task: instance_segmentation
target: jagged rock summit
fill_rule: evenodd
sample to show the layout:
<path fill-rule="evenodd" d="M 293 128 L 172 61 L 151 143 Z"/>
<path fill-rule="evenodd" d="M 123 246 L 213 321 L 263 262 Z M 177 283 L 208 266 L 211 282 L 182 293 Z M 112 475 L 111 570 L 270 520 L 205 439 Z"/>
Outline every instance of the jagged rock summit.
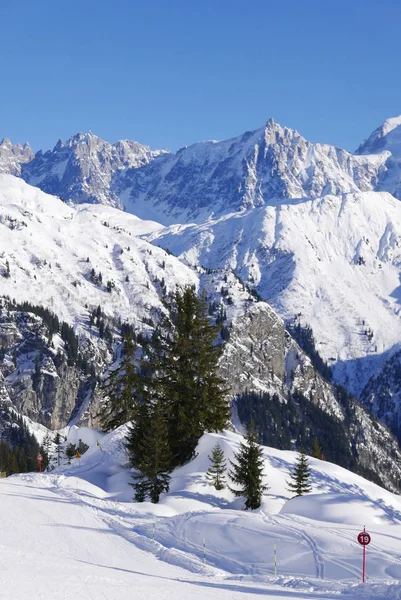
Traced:
<path fill-rule="evenodd" d="M 281 126 L 270 119 L 264 127 L 229 140 L 198 143 L 181 149 L 175 154 L 165 155 L 139 169 L 130 169 L 119 172 L 120 188 L 124 190 L 124 207 L 142 218 L 149 214 L 163 223 L 186 222 L 203 222 L 209 218 L 257 207 L 285 198 L 314 198 L 330 194 L 336 195 L 351 192 L 375 190 L 386 157 L 356 156 L 344 150 L 325 144 L 312 144 L 294 130 Z"/>
<path fill-rule="evenodd" d="M 0 173 L 9 173 L 18 176 L 21 174 L 21 166 L 26 163 L 32 160 L 35 156 L 29 144 L 25 143 L 24 145 L 18 144 L 12 144 L 10 140 L 5 137 L 0 143 Z"/>
<path fill-rule="evenodd" d="M 381 171 L 377 187 L 377 191 L 388 191 L 398 199 L 401 199 L 401 116 L 386 119 L 383 125 L 376 129 L 361 146 L 357 149 L 356 153 L 360 155 L 375 155 L 379 157 L 384 167 Z"/>
<path fill-rule="evenodd" d="M 122 203 L 112 186 L 113 178 L 116 172 L 123 168 L 137 168 L 152 160 L 166 150 L 152 150 L 148 147 L 133 141 L 121 140 L 113 144 L 104 141 L 89 131 L 88 133 L 78 133 L 66 141 L 59 140 L 53 149 L 46 152 L 39 151 L 30 161 L 23 164 L 21 170 L 21 176 L 26 182 L 36 186 L 48 193 L 62 198 L 75 204 L 86 203 L 98 203 L 123 208 Z"/>

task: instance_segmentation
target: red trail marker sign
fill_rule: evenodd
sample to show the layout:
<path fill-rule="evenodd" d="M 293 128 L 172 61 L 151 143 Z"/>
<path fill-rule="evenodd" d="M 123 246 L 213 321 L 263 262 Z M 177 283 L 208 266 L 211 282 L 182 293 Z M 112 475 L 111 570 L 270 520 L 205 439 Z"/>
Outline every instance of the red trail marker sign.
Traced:
<path fill-rule="evenodd" d="M 364 526 L 364 531 L 358 534 L 358 535 L 357 539 L 359 544 L 363 546 L 363 555 L 362 576 L 362 580 L 363 584 L 365 582 L 366 566 L 366 547 L 371 541 L 371 536 L 366 532 L 366 528 Z"/>
<path fill-rule="evenodd" d="M 39 464 L 39 468 L 41 474 L 42 472 L 42 466 L 43 456 L 40 454 L 38 454 L 37 457 L 37 461 Z"/>

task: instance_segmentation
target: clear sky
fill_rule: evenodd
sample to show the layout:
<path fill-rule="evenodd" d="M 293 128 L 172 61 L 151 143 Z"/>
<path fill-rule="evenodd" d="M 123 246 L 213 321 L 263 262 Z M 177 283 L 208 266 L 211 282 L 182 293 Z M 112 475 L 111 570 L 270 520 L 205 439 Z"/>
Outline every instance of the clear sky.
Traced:
<path fill-rule="evenodd" d="M 166 147 L 174 149 L 205 139 L 224 139 L 258 127 L 271 117 L 280 123 L 296 129 L 310 140 L 331 143 L 352 150 L 388 117 L 401 114 L 401 0 L 194 0 L 0 0 L 0 138 L 9 137 L 15 142 L 29 141 L 35 150 L 53 147 L 59 138 L 65 139 L 77 132 L 90 130 L 106 140 L 133 139 L 155 148 Z"/>

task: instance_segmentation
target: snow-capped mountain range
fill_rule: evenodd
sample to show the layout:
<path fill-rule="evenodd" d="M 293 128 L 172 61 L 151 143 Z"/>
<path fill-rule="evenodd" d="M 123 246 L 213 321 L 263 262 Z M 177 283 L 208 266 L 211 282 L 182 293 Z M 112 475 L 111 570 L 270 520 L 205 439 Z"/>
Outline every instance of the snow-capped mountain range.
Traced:
<path fill-rule="evenodd" d="M 136 169 L 143 166 L 158 156 L 168 152 L 164 150 L 153 151 L 148 147 L 133 141 L 122 140 L 112 144 L 105 142 L 90 132 L 86 134 L 78 133 L 65 142 L 59 140 L 53 149 L 44 153 L 40 151 L 26 160 L 26 150 L 21 161 L 20 173 L 23 179 L 32 185 L 39 187 L 46 192 L 60 197 L 65 200 L 71 200 L 75 203 L 98 203 L 123 208 L 122 203 L 117 194 L 117 189 L 114 180 L 121 169 Z M 13 147 L 14 153 L 18 156 L 19 147 Z"/>
<path fill-rule="evenodd" d="M 401 117 L 389 119 L 360 146 L 355 154 L 329 145 L 310 143 L 297 132 L 277 124 L 271 119 L 261 128 L 229 140 L 197 143 L 173 153 L 126 141 L 109 144 L 90 133 L 76 135 L 47 152 L 34 155 L 28 146 L 14 146 L 6 139 L 0 146 L 0 170 L 20 176 L 28 183 L 63 199 L 63 225 L 57 224 L 61 238 L 57 243 L 73 245 L 84 280 L 69 292 L 71 305 L 81 304 L 87 293 L 85 275 L 80 266 L 89 258 L 91 268 L 98 269 L 100 264 L 110 265 L 110 278 L 116 262 L 125 260 L 127 241 L 115 242 L 116 230 L 134 227 L 135 233 L 131 246 L 146 256 L 150 242 L 172 252 L 172 271 L 190 279 L 194 272 L 191 266 L 232 270 L 248 285 L 255 288 L 287 322 L 295 320 L 312 327 L 319 351 L 334 369 L 335 378 L 363 400 L 401 436 L 401 388 L 393 389 L 394 377 L 384 377 L 399 358 L 401 335 L 400 304 L 401 246 Z M 120 295 L 118 306 L 108 306 L 113 297 L 106 298 L 104 308 L 115 314 L 120 310 L 124 320 L 132 301 L 143 285 L 121 302 L 126 293 L 125 271 L 123 266 L 120 281 L 114 281 Z M 24 262 L 22 245 L 13 248 L 11 271 Z M 28 296 L 37 284 L 41 298 L 40 285 L 21 272 L 27 283 L 19 288 Z M 83 249 L 83 232 L 94 223 L 93 240 Z M 82 236 L 76 232 L 68 239 L 71 214 Z M 60 273 L 57 280 L 61 287 L 69 285 L 68 273 Z M 61 315 L 65 319 L 79 311 L 76 305 Z M 109 228 L 111 238 L 105 242 L 106 221 L 118 229 Z M 28 211 L 35 219 L 37 211 L 34 200 Z M 53 216 L 46 226 L 50 232 L 55 224 Z M 2 247 L 4 263 L 10 246 Z M 2 187 L 16 187 L 10 178 Z M 89 290 L 95 304 L 98 291 Z M 123 208 L 126 214 L 115 212 L 114 208 Z M 149 297 L 149 305 L 159 302 Z M 49 209 L 54 199 L 47 198 Z"/>

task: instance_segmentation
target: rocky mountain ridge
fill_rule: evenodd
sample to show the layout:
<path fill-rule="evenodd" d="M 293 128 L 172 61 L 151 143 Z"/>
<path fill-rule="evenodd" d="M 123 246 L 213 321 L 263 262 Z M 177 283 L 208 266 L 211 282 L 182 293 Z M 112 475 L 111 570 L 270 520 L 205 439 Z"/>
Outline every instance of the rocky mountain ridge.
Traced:
<path fill-rule="evenodd" d="M 53 149 L 44 153 L 40 151 L 21 162 L 20 173 L 13 172 L 10 168 L 11 174 L 20 174 L 25 181 L 40 188 L 44 191 L 76 204 L 81 203 L 98 203 L 123 208 L 123 204 L 116 193 L 113 178 L 120 169 L 136 169 L 146 164 L 167 151 L 163 150 L 152 151 L 149 147 L 133 141 L 121 140 L 111 145 L 88 131 L 88 134 L 78 133 L 65 142 L 59 140 Z"/>
<path fill-rule="evenodd" d="M 4 138 L 0 143 L 0 173 L 8 173 L 17 176 L 21 176 L 22 165 L 33 160 L 35 155 L 28 143 L 23 145 L 17 144 L 12 144 L 9 139 Z"/>
<path fill-rule="evenodd" d="M 279 125 L 272 118 L 262 127 L 228 140 L 200 142 L 184 148 L 173 154 L 165 150 L 153 150 L 139 143 L 125 140 L 111 144 L 102 140 L 90 132 L 76 134 L 65 142 L 60 140 L 51 151 L 35 153 L 17 145 L 3 154 L 2 171 L 20 175 L 27 182 L 75 204 L 90 202 L 99 203 L 121 208 L 142 218 L 154 218 L 163 223 L 204 221 L 208 218 L 264 205 L 271 201 L 286 198 L 313 198 L 330 194 L 335 195 L 352 192 L 377 190 L 394 192 L 393 186 L 394 172 L 389 166 L 394 155 L 393 135 L 397 128 L 384 125 L 379 133 L 375 132 L 354 154 L 327 144 L 312 144 L 296 131 Z M 15 167 L 19 155 L 21 165 Z M 7 156 L 10 166 L 7 172 Z M 382 141 L 372 143 L 377 138 Z"/>

